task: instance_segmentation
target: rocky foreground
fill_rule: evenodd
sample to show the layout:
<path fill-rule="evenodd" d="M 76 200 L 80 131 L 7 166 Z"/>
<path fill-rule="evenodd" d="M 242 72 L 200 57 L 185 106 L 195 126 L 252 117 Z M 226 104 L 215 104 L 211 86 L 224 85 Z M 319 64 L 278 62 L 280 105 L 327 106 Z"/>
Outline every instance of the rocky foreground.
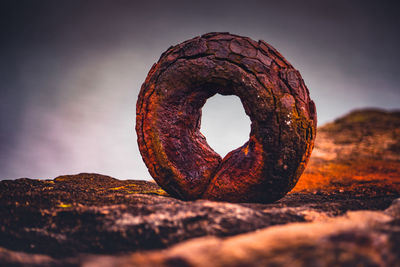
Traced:
<path fill-rule="evenodd" d="M 375 110 L 356 111 L 319 129 L 314 154 L 305 173 L 295 188 L 287 196 L 275 203 L 269 204 L 230 203 L 201 200 L 184 202 L 170 197 L 153 182 L 130 180 L 123 181 L 97 174 L 84 174 L 60 176 L 52 180 L 17 179 L 0 182 L 0 266 L 352 266 L 400 266 L 400 113 Z"/>

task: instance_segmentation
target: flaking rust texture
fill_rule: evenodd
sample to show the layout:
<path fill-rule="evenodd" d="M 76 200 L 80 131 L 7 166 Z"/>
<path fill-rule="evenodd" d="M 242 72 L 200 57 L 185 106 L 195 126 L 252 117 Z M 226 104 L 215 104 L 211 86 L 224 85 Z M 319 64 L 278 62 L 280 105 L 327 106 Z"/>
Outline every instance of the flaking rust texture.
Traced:
<path fill-rule="evenodd" d="M 137 104 L 136 128 L 140 152 L 152 176 L 162 188 L 175 197 L 188 200 L 201 198 L 215 200 L 237 202 L 272 202 L 282 197 L 293 188 L 304 170 L 312 150 L 316 134 L 316 108 L 298 71 L 278 52 L 270 45 L 265 42 L 226 33 L 209 33 L 169 48 L 152 67 L 141 89 Z M 205 138 L 200 132 L 201 110 L 207 99 L 218 93 L 224 95 L 235 95 L 239 97 L 247 114 L 251 121 L 251 131 L 249 140 L 242 146 L 230 152 L 222 159 L 207 143 Z"/>

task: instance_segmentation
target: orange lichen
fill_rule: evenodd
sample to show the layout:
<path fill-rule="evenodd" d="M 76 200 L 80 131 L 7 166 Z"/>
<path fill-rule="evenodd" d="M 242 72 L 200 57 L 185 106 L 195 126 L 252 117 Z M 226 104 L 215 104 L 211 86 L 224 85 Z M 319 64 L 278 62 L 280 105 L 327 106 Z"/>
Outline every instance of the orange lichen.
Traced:
<path fill-rule="evenodd" d="M 61 203 L 57 205 L 57 207 L 64 208 L 68 208 L 72 207 L 72 204 Z"/>
<path fill-rule="evenodd" d="M 363 159 L 343 161 L 319 161 L 312 158 L 306 170 L 291 193 L 302 192 L 323 192 L 327 193 L 344 192 L 351 192 L 355 194 L 359 194 L 367 188 L 377 190 L 385 190 L 389 193 L 394 192 L 400 193 L 400 161 L 390 161 L 367 159 Z"/>

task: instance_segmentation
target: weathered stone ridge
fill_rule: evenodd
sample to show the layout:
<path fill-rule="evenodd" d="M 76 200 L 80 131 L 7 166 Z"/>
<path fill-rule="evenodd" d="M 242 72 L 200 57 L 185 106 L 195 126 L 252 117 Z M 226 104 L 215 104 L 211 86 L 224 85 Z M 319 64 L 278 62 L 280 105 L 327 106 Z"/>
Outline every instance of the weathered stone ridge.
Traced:
<path fill-rule="evenodd" d="M 340 192 L 328 190 L 312 193 L 306 191 L 289 194 L 276 203 L 268 204 L 215 202 L 207 200 L 183 201 L 170 197 L 153 182 L 129 180 L 123 181 L 99 174 L 79 174 L 59 177 L 53 180 L 42 180 L 22 179 L 0 182 L 0 265 L 25 266 L 80 266 L 86 264 L 91 266 L 176 266 L 179 262 L 191 266 L 256 266 L 261 262 L 283 266 L 295 261 L 300 266 L 308 266 L 310 261 L 336 265 L 348 263 L 369 262 L 383 266 L 394 266 L 398 259 L 400 210 L 399 203 L 400 190 L 389 192 L 373 186 L 360 195 L 350 191 Z M 136 252 L 128 257 L 120 254 Z M 94 254 L 110 255 L 105 257 Z"/>

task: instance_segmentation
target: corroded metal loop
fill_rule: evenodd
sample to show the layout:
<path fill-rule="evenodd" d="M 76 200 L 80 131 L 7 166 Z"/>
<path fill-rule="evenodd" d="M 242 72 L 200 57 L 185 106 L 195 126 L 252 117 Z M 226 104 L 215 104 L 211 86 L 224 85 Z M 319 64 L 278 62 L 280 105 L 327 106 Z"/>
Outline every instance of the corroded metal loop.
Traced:
<path fill-rule="evenodd" d="M 160 186 L 173 196 L 183 199 L 195 199 L 200 198 L 236 202 L 271 202 L 280 198 L 293 188 L 305 168 L 313 147 L 317 123 L 315 106 L 299 73 L 283 56 L 270 45 L 265 42 L 226 33 L 209 33 L 169 48 L 152 67 L 141 89 L 137 104 L 136 128 L 140 152 L 152 176 Z M 239 97 L 247 114 L 251 120 L 251 131 L 249 140 L 242 146 L 232 151 L 222 159 L 207 143 L 205 138 L 200 132 L 201 110 L 207 99 L 218 93 L 224 95 L 235 95 Z"/>

